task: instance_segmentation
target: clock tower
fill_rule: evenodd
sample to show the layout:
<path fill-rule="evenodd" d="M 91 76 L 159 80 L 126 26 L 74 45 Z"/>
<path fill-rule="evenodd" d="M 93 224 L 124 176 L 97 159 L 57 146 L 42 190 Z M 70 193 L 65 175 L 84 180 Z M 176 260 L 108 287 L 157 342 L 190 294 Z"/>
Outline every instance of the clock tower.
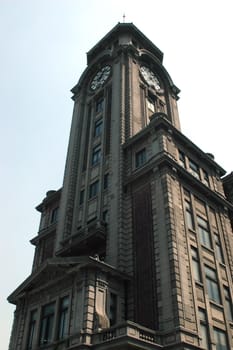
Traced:
<path fill-rule="evenodd" d="M 132 23 L 119 23 L 87 53 L 87 66 L 79 81 L 72 90 L 74 107 L 63 186 L 60 191 L 48 191 L 46 197 L 37 208 L 41 213 L 41 222 L 38 235 L 30 241 L 36 246 L 32 274 L 9 296 L 9 301 L 17 305 L 10 346 L 10 350 L 57 349 L 172 349 L 176 350 L 213 349 L 230 349 L 232 345 L 233 327 L 232 293 L 233 257 L 233 236 L 229 215 L 233 209 L 231 202 L 225 195 L 221 178 L 226 172 L 214 161 L 213 156 L 202 151 L 181 133 L 177 104 L 179 91 L 163 65 L 163 53 Z"/>

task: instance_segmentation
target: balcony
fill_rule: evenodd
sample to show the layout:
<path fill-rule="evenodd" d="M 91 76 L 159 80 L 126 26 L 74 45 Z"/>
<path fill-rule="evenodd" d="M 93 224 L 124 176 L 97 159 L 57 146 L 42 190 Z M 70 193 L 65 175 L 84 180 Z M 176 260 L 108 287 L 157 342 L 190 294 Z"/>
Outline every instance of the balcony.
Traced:
<path fill-rule="evenodd" d="M 164 348 L 162 347 L 160 336 L 156 336 L 156 332 L 129 321 L 125 323 L 112 328 L 91 334 L 88 334 L 84 332 L 82 334 L 76 335 L 71 336 L 69 340 L 69 349 L 76 348 L 83 348 L 83 346 L 98 346 L 98 349 L 113 349 L 120 348 L 129 349 L 127 348 L 148 349 L 155 350 Z"/>
<path fill-rule="evenodd" d="M 100 247 L 104 245 L 106 241 L 106 223 L 96 220 L 95 220 L 83 228 L 77 229 L 77 233 L 72 235 L 68 237 L 62 241 L 63 248 L 59 251 L 59 255 L 63 256 L 67 254 L 81 255 L 85 254 L 89 254 L 92 250 L 96 251 Z"/>
<path fill-rule="evenodd" d="M 145 328 L 129 321 L 125 324 L 119 326 L 115 328 L 109 329 L 93 335 L 93 344 L 99 344 L 108 343 L 109 347 L 111 342 L 116 342 L 129 343 L 127 344 L 133 343 L 137 344 L 141 342 L 150 344 L 149 343 L 153 344 L 153 349 L 160 349 L 163 347 L 159 343 L 160 338 L 156 336 L 154 331 Z M 157 347 L 154 346 L 157 345 Z"/>

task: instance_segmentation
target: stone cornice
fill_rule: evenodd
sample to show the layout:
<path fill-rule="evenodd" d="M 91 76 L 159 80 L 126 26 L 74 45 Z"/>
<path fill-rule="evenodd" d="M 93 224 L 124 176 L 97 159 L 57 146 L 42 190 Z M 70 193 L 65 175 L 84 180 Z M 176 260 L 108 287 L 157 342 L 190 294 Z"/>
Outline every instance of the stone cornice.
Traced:
<path fill-rule="evenodd" d="M 224 169 L 211 158 L 208 154 L 204 152 L 189 139 L 176 128 L 171 124 L 167 118 L 166 114 L 162 113 L 155 113 L 151 118 L 151 120 L 147 127 L 146 127 L 139 132 L 128 140 L 124 145 L 123 143 L 123 148 L 126 149 L 133 146 L 135 143 L 143 138 L 148 136 L 148 134 L 155 133 L 161 129 L 166 131 L 170 133 L 170 135 L 174 137 L 174 139 L 184 146 L 197 155 L 199 159 L 201 159 L 210 166 L 215 168 L 218 172 L 221 177 L 226 173 Z"/>
<path fill-rule="evenodd" d="M 176 177 L 186 183 L 197 189 L 199 193 L 203 193 L 207 197 L 211 199 L 215 202 L 227 208 L 233 212 L 233 205 L 228 201 L 220 194 L 212 190 L 207 186 L 203 184 L 200 180 L 197 179 L 185 169 L 178 164 L 178 162 L 173 159 L 167 152 L 162 152 L 157 155 L 146 162 L 144 166 L 134 172 L 129 176 L 125 176 L 124 186 L 130 185 L 132 183 L 143 177 L 146 173 L 151 172 L 155 172 L 160 170 L 165 167 L 170 168 Z"/>

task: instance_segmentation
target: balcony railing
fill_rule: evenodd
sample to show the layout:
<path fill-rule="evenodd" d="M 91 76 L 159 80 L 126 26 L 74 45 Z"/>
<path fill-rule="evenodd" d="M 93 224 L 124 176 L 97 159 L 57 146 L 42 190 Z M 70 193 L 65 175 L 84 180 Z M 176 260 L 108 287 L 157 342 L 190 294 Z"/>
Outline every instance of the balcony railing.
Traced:
<path fill-rule="evenodd" d="M 92 339 L 92 344 L 103 344 L 104 342 L 108 342 L 120 340 L 124 338 L 128 343 L 129 339 L 132 343 L 132 341 L 140 342 L 140 341 L 153 344 L 153 349 L 158 349 L 162 348 L 160 336 L 156 335 L 156 332 L 138 325 L 130 321 L 128 321 L 121 325 L 93 334 Z"/>

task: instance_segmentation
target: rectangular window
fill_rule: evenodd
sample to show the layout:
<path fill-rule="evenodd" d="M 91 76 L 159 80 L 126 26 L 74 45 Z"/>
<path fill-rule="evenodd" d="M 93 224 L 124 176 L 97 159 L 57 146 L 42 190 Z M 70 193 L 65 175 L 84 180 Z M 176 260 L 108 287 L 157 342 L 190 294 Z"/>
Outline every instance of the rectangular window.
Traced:
<path fill-rule="evenodd" d="M 229 288 L 224 286 L 224 295 L 225 299 L 226 311 L 227 320 L 229 321 L 233 321 L 233 309 L 232 302 L 230 294 L 230 292 Z"/>
<path fill-rule="evenodd" d="M 217 230 L 217 223 L 215 211 L 214 209 L 210 208 L 210 221 L 213 227 L 213 228 Z"/>
<path fill-rule="evenodd" d="M 205 202 L 204 202 L 198 198 L 196 196 L 195 199 L 195 206 L 197 213 L 199 213 L 201 217 L 202 215 L 204 219 L 205 218 L 207 217 L 206 205 Z"/>
<path fill-rule="evenodd" d="M 117 320 L 117 295 L 113 293 L 110 293 L 110 297 L 109 314 L 110 326 L 114 326 L 112 325 L 116 324 Z"/>
<path fill-rule="evenodd" d="M 194 224 L 193 213 L 191 205 L 191 203 L 186 200 L 185 203 L 185 210 L 187 225 L 189 229 L 194 230 Z"/>
<path fill-rule="evenodd" d="M 102 131 L 103 123 L 102 119 L 100 119 L 95 122 L 94 131 L 94 137 L 97 137 L 101 135 Z"/>
<path fill-rule="evenodd" d="M 147 100 L 147 106 L 150 111 L 150 112 L 154 113 L 155 111 L 155 101 L 150 97 L 148 97 Z"/>
<path fill-rule="evenodd" d="M 45 305 L 42 309 L 42 315 L 41 320 L 40 331 L 39 344 L 42 345 L 48 344 L 51 343 L 54 323 L 55 303 L 50 303 L 52 304 Z"/>
<path fill-rule="evenodd" d="M 35 332 L 37 317 L 37 310 L 33 310 L 32 312 L 31 310 L 29 325 L 28 332 L 27 349 L 27 350 L 31 350 L 33 347 L 34 340 L 35 336 Z"/>
<path fill-rule="evenodd" d="M 96 181 L 90 185 L 89 194 L 89 198 L 93 198 L 94 197 L 98 194 L 99 190 L 99 182 L 98 180 Z"/>
<path fill-rule="evenodd" d="M 201 278 L 200 265 L 198 254 L 198 252 L 196 248 L 192 247 L 191 248 L 192 260 L 192 264 L 194 275 L 194 279 L 197 281 L 201 282 Z"/>
<path fill-rule="evenodd" d="M 219 329 L 215 328 L 214 329 L 214 334 L 216 346 L 216 350 L 229 350 L 226 334 L 225 332 Z"/>
<path fill-rule="evenodd" d="M 105 139 L 104 146 L 105 152 L 104 152 L 106 156 L 109 155 L 111 146 L 111 141 L 110 143 L 111 137 L 111 126 L 112 102 L 112 90 L 113 89 L 109 88 L 107 90 L 107 96 L 106 109 L 106 113 L 105 132 Z"/>
<path fill-rule="evenodd" d="M 68 329 L 68 314 L 69 298 L 70 297 L 66 296 L 62 298 L 60 302 L 59 316 L 58 325 L 58 339 L 63 339 L 66 335 L 67 337 Z"/>
<path fill-rule="evenodd" d="M 183 152 L 179 151 L 179 164 L 184 168 L 186 168 L 185 161 L 185 156 Z"/>
<path fill-rule="evenodd" d="M 84 201 L 84 198 L 85 190 L 81 190 L 80 193 L 79 201 L 79 205 L 82 205 Z"/>
<path fill-rule="evenodd" d="M 199 216 L 197 216 L 198 230 L 200 240 L 201 244 L 207 247 L 208 248 L 212 248 L 212 246 L 210 234 L 209 230 L 208 223 L 207 221 Z"/>
<path fill-rule="evenodd" d="M 104 104 L 104 100 L 105 99 L 101 98 L 97 100 L 96 103 L 96 113 L 99 113 L 103 111 Z"/>
<path fill-rule="evenodd" d="M 201 345 L 204 349 L 210 349 L 209 341 L 209 337 L 207 325 L 207 319 L 205 310 L 199 308 L 198 312 L 199 314 L 200 325 Z"/>
<path fill-rule="evenodd" d="M 88 150 L 89 144 L 90 133 L 90 129 L 92 114 L 92 108 L 90 104 L 88 107 L 87 121 L 85 134 L 85 146 L 84 144 L 85 150 Z M 84 152 L 83 158 L 82 171 L 85 171 L 87 167 L 87 165 L 88 151 Z"/>
<path fill-rule="evenodd" d="M 106 189 L 108 188 L 109 184 L 109 174 L 108 173 L 104 175 L 104 179 L 103 188 Z"/>
<path fill-rule="evenodd" d="M 224 260 L 222 250 L 220 239 L 219 235 L 216 233 L 214 233 L 214 239 L 215 243 L 216 255 L 217 260 L 221 262 L 222 263 L 224 263 Z"/>
<path fill-rule="evenodd" d="M 211 268 L 207 266 L 205 266 L 206 284 L 207 288 L 207 292 L 210 300 L 212 300 L 220 305 L 221 301 L 218 283 L 216 271 Z"/>
<path fill-rule="evenodd" d="M 142 166 L 146 161 L 146 150 L 144 147 L 142 150 L 138 151 L 135 155 L 135 164 L 136 168 L 138 168 Z"/>
<path fill-rule="evenodd" d="M 205 185 L 209 187 L 209 178 L 208 173 L 204 170 L 202 168 L 203 176 L 203 182 Z"/>
<path fill-rule="evenodd" d="M 101 158 L 101 145 L 99 145 L 93 148 L 92 159 L 92 165 L 95 165 L 99 163 Z"/>
<path fill-rule="evenodd" d="M 49 258 L 53 256 L 55 243 L 55 236 L 54 234 L 50 234 L 50 235 L 45 237 L 41 243 L 42 243 L 41 248 L 42 248 L 41 257 L 41 262 L 45 261 L 44 260 Z"/>
<path fill-rule="evenodd" d="M 102 216 L 103 221 L 106 223 L 108 223 L 108 210 L 104 210 Z"/>
<path fill-rule="evenodd" d="M 58 218 L 59 208 L 57 207 L 53 209 L 51 215 L 51 223 L 53 223 L 57 222 Z"/>
<path fill-rule="evenodd" d="M 196 163 L 189 159 L 189 169 L 191 174 L 198 179 L 200 179 L 199 167 L 198 166 Z"/>

